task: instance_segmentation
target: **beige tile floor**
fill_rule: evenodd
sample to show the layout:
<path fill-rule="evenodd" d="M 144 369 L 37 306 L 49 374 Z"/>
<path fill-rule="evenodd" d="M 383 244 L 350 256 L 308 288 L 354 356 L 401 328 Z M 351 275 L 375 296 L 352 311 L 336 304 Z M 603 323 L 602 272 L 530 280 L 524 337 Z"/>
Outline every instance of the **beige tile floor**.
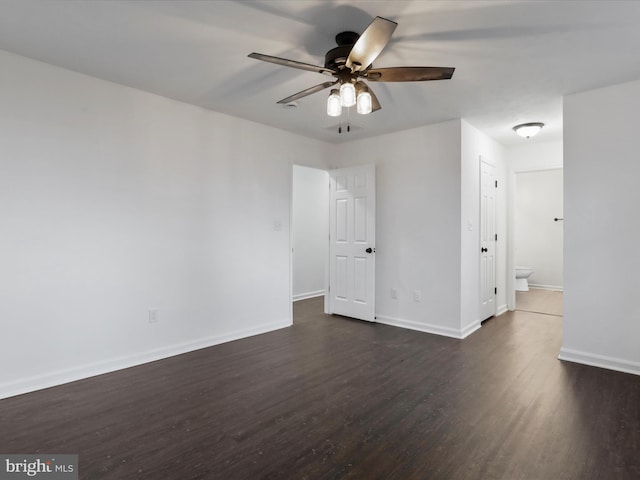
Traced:
<path fill-rule="evenodd" d="M 516 310 L 533 312 L 561 316 L 563 315 L 563 293 L 558 291 L 531 288 L 528 292 L 516 291 Z"/>

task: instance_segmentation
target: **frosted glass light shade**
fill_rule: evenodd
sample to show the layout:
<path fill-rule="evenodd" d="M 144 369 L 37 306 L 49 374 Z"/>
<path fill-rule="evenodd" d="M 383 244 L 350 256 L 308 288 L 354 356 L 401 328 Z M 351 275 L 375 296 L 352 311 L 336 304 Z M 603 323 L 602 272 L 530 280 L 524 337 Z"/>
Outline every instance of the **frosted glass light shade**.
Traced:
<path fill-rule="evenodd" d="M 345 82 L 340 87 L 340 93 L 341 105 L 344 107 L 350 107 L 356 105 L 356 92 L 354 84 L 349 82 Z"/>
<path fill-rule="evenodd" d="M 333 117 L 340 116 L 342 112 L 341 99 L 338 89 L 332 89 L 327 101 L 327 114 Z"/>
<path fill-rule="evenodd" d="M 534 136 L 539 133 L 544 124 L 539 122 L 534 122 L 532 123 L 528 123 L 515 126 L 513 129 L 518 135 L 522 137 L 529 138 Z"/>
<path fill-rule="evenodd" d="M 357 96 L 357 114 L 367 114 L 371 113 L 372 109 L 372 99 L 370 93 L 367 91 L 360 91 Z"/>

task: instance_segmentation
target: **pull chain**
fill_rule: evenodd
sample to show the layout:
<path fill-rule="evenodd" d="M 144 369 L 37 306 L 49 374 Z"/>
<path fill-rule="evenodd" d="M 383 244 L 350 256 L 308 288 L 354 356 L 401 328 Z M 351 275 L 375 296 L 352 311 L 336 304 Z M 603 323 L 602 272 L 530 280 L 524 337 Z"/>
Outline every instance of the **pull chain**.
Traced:
<path fill-rule="evenodd" d="M 350 107 L 347 107 L 347 122 L 346 131 L 349 132 L 350 132 Z M 341 134 L 343 129 L 342 124 L 343 126 L 342 117 L 340 117 L 340 121 L 338 129 L 338 133 Z"/>

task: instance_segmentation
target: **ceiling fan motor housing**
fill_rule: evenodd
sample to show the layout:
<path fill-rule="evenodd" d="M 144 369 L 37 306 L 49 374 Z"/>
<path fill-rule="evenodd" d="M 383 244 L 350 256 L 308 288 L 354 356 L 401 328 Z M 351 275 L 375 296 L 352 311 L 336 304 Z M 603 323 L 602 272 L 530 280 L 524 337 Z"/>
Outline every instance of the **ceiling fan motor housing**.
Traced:
<path fill-rule="evenodd" d="M 346 32 L 341 32 L 336 35 L 335 40 L 338 46 L 328 51 L 325 56 L 325 68 L 330 68 L 336 70 L 341 70 L 345 68 L 346 61 L 354 44 L 356 43 L 360 36 L 358 33 L 350 31 L 344 31 Z"/>
<path fill-rule="evenodd" d="M 334 48 L 328 51 L 325 56 L 325 68 L 336 70 L 341 70 L 345 68 L 346 61 L 352 48 L 352 45 L 342 45 Z"/>

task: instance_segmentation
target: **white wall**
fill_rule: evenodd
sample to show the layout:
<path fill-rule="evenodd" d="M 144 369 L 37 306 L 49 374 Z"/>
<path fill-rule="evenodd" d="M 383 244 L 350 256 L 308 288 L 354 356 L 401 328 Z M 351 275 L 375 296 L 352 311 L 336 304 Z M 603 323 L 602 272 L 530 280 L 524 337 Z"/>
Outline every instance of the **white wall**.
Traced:
<path fill-rule="evenodd" d="M 329 182 L 329 176 L 327 171 L 294 165 L 293 172 L 293 300 L 298 300 L 323 295 L 325 286 L 325 273 L 328 254 Z"/>
<path fill-rule="evenodd" d="M 496 231 L 498 238 L 496 245 L 496 287 L 498 292 L 496 298 L 497 314 L 507 311 L 507 290 L 506 265 L 507 251 L 506 208 L 507 188 L 506 179 L 507 171 L 504 147 L 468 123 L 464 119 L 461 123 L 462 132 L 461 169 L 462 194 L 460 219 L 461 225 L 461 290 L 460 294 L 462 327 L 464 331 L 472 331 L 485 319 L 479 318 L 480 291 L 480 158 L 496 167 L 496 176 L 498 183 L 496 194 Z"/>
<path fill-rule="evenodd" d="M 565 267 L 563 343 L 560 358 L 640 374 L 640 307 L 636 272 L 640 269 L 640 215 L 638 211 L 640 204 L 637 117 L 640 110 L 640 81 L 623 84 L 567 96 L 564 100 Z"/>
<path fill-rule="evenodd" d="M 516 172 L 556 169 L 563 167 L 563 141 L 545 142 L 531 142 L 527 139 L 523 139 L 523 146 L 513 147 L 507 150 L 508 163 L 511 171 Z"/>
<path fill-rule="evenodd" d="M 303 159 L 311 165 L 324 166 L 325 144 L 96 79 L 0 51 L 0 146 L 0 217 L 3 223 L 0 238 L 0 320 L 4 334 L 0 335 L 0 397 L 18 393 L 285 326 L 291 324 L 290 283 L 290 193 L 292 161 Z M 159 309 L 159 323 L 148 323 L 148 309 Z"/>
<path fill-rule="evenodd" d="M 528 280 L 529 286 L 562 290 L 563 286 L 563 221 L 554 221 L 555 218 L 563 218 L 563 169 L 536 171 L 516 173 L 515 212 L 515 264 L 533 268 L 534 272 Z"/>

